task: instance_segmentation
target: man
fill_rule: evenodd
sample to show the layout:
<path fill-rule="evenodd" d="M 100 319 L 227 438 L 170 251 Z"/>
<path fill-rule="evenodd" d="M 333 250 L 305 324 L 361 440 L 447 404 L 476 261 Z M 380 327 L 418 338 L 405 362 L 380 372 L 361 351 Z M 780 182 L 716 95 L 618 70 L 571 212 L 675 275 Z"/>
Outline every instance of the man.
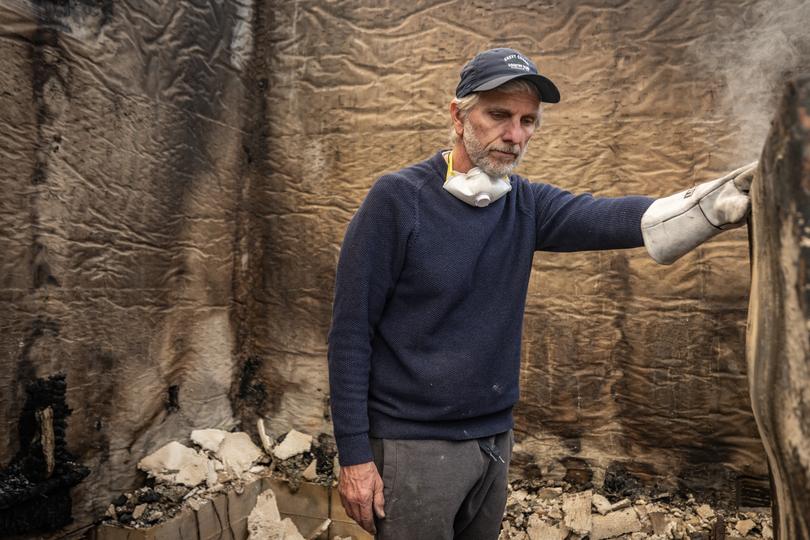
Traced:
<path fill-rule="evenodd" d="M 669 263 L 710 236 L 743 220 L 748 208 L 747 186 L 753 173 L 753 165 L 678 195 L 655 201 L 646 197 L 595 198 L 587 194 L 576 196 L 552 186 L 530 182 L 512 173 L 540 122 L 542 102 L 559 102 L 557 86 L 538 73 L 535 64 L 515 50 L 502 48 L 482 52 L 464 66 L 450 111 L 453 126 L 452 149 L 377 180 L 348 227 L 338 265 L 332 328 L 329 337 L 329 367 L 334 427 L 341 465 L 339 491 L 348 515 L 382 539 L 496 539 L 503 515 L 512 438 L 512 407 L 517 402 L 522 318 L 534 252 L 630 248 L 645 245 L 656 261 Z"/>

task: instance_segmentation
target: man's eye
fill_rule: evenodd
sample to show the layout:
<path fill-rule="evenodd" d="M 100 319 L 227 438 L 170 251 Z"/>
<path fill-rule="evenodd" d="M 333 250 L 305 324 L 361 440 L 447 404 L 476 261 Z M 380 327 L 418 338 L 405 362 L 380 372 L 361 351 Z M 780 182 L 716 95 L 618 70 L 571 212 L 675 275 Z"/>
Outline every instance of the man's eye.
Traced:
<path fill-rule="evenodd" d="M 530 117 L 527 117 L 522 119 L 522 123 L 525 125 L 534 125 L 535 123 L 535 119 Z"/>
<path fill-rule="evenodd" d="M 494 119 L 498 119 L 498 120 L 506 118 L 506 114 L 502 112 L 492 112 L 491 115 Z"/>

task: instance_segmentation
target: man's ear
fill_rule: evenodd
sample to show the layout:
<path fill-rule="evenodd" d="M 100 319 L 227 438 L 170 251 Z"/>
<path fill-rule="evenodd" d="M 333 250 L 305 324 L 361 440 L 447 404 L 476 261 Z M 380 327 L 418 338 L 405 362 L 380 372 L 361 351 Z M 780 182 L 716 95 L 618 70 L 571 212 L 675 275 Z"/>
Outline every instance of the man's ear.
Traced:
<path fill-rule="evenodd" d="M 463 133 L 463 125 L 464 123 L 461 117 L 461 112 L 458 107 L 457 103 L 451 101 L 450 106 L 450 110 L 451 118 L 453 122 L 453 127 L 457 136 L 461 137 Z"/>

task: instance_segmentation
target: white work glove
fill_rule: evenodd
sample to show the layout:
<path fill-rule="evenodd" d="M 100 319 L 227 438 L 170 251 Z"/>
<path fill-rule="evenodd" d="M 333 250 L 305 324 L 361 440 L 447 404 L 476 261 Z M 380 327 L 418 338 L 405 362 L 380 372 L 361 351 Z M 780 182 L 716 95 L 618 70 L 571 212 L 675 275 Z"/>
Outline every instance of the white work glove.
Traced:
<path fill-rule="evenodd" d="M 759 162 L 754 162 L 732 172 L 721 178 L 700 184 L 690 189 L 665 198 L 657 199 L 642 216 L 641 225 L 645 247 L 652 258 L 657 262 L 663 264 L 670 264 L 706 240 L 725 230 L 737 227 L 743 224 L 750 208 L 749 190 Z"/>

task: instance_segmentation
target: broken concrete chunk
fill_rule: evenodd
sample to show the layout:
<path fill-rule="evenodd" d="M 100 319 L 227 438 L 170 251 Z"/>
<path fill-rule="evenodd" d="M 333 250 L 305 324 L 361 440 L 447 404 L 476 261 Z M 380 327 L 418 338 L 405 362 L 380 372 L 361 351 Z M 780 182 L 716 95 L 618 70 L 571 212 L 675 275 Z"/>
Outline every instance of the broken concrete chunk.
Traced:
<path fill-rule="evenodd" d="M 200 430 L 193 430 L 191 434 L 191 440 L 200 447 L 210 452 L 216 452 L 224 438 L 230 433 L 219 429 L 202 429 Z"/>
<path fill-rule="evenodd" d="M 612 504 L 610 508 L 610 511 L 616 511 L 621 509 L 628 508 L 632 504 L 630 500 L 626 498 Z"/>
<path fill-rule="evenodd" d="M 258 495 L 256 504 L 254 506 L 254 510 L 258 509 L 263 518 L 275 521 L 280 521 L 281 519 L 280 513 L 278 509 L 276 495 L 272 490 L 268 489 Z"/>
<path fill-rule="evenodd" d="M 593 507 L 601 514 L 604 515 L 611 511 L 611 504 L 609 500 L 605 497 L 599 494 L 594 494 L 592 500 Z"/>
<path fill-rule="evenodd" d="M 271 456 L 273 449 L 273 445 L 271 440 L 269 436 L 267 435 L 263 419 L 259 418 L 257 421 L 257 429 L 260 440 L 262 447 L 267 454 Z"/>
<path fill-rule="evenodd" d="M 591 533 L 592 527 L 591 507 L 592 503 L 592 490 L 571 494 L 563 494 L 562 499 L 562 509 L 564 517 L 564 523 L 565 527 L 574 532 L 581 535 L 587 535 Z"/>
<path fill-rule="evenodd" d="M 257 497 L 256 504 L 248 517 L 248 540 L 305 540 L 289 517 L 281 520 L 275 496 L 272 490 L 266 490 Z"/>
<path fill-rule="evenodd" d="M 512 501 L 516 501 L 518 502 L 526 500 L 528 493 L 525 489 L 520 489 L 511 492 L 508 498 Z"/>
<path fill-rule="evenodd" d="M 227 471 L 238 478 L 254 464 L 263 454 L 262 450 L 254 444 L 247 433 L 241 432 L 235 433 L 227 433 L 219 445 L 216 451 L 217 457 L 221 460 Z"/>
<path fill-rule="evenodd" d="M 635 511 L 631 508 L 627 508 L 612 512 L 605 515 L 597 515 L 593 516 L 591 540 L 601 540 L 635 532 L 641 531 L 642 526 Z"/>
<path fill-rule="evenodd" d="M 537 514 L 533 514 L 529 519 L 528 526 L 526 532 L 529 540 L 563 540 L 567 535 L 567 530 L 545 523 Z"/>
<path fill-rule="evenodd" d="M 206 479 L 208 458 L 204 455 L 175 441 L 172 441 L 153 453 L 139 461 L 138 465 L 139 469 L 162 481 L 177 484 L 181 484 L 191 487 L 198 485 Z"/>
<path fill-rule="evenodd" d="M 142 504 L 136 505 L 132 513 L 132 518 L 136 520 L 141 518 L 147 508 L 147 504 Z"/>
<path fill-rule="evenodd" d="M 711 507 L 707 504 L 703 504 L 698 506 L 696 510 L 697 513 L 702 519 L 707 520 L 712 518 L 715 514 Z"/>
<path fill-rule="evenodd" d="M 318 475 L 317 474 L 317 460 L 313 459 L 303 472 L 302 476 L 305 480 L 312 481 L 316 480 Z"/>
<path fill-rule="evenodd" d="M 309 452 L 311 448 L 312 436 L 304 434 L 293 429 L 286 435 L 284 439 L 273 451 L 273 455 L 277 458 L 283 460 L 287 459 L 291 457 L 305 452 Z"/>
<path fill-rule="evenodd" d="M 741 520 L 736 523 L 735 528 L 743 537 L 747 536 L 750 531 L 755 527 L 756 527 L 756 523 L 750 519 L 744 519 L 746 520 Z"/>

